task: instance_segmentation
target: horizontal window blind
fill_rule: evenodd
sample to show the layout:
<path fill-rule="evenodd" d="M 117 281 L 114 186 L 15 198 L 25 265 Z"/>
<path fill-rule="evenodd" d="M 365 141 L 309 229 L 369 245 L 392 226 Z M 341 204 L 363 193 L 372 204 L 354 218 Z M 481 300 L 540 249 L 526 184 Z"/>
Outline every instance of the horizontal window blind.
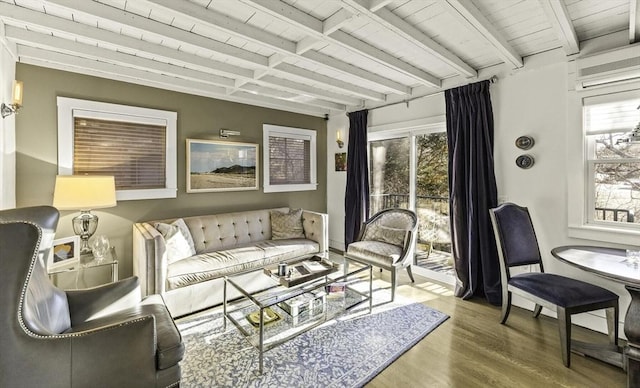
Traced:
<path fill-rule="evenodd" d="M 152 189 L 166 187 L 165 159 L 166 155 L 166 126 L 154 125 L 80 117 L 74 117 L 74 141 L 73 174 L 114 175 L 117 190 Z"/>
<path fill-rule="evenodd" d="M 311 159 L 311 140 L 288 137 L 269 136 L 269 172 L 270 184 L 274 185 L 297 184 L 306 184 L 311 183 L 310 169 Z"/>

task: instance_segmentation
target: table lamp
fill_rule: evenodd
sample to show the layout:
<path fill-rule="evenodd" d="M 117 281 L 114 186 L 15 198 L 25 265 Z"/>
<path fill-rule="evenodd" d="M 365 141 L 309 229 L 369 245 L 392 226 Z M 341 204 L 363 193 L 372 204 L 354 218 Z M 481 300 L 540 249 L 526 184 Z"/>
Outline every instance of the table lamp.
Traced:
<path fill-rule="evenodd" d="M 56 180 L 53 201 L 53 206 L 60 210 L 80 210 L 81 214 L 73 218 L 72 222 L 74 231 L 81 238 L 81 253 L 90 253 L 91 249 L 88 243 L 89 238 L 95 233 L 98 223 L 98 216 L 91 213 L 92 209 L 106 208 L 116 206 L 115 180 L 113 176 L 71 175 L 67 176 L 57 175 Z"/>

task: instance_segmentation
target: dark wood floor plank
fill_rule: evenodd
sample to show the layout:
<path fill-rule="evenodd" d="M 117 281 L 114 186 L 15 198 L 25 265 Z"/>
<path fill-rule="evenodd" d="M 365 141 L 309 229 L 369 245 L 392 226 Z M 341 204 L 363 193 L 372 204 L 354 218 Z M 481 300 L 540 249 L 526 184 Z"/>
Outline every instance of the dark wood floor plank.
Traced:
<path fill-rule="evenodd" d="M 400 279 L 399 295 L 416 300 L 450 315 L 449 319 L 377 376 L 368 384 L 368 388 L 395 387 L 603 387 L 625 387 L 626 376 L 623 370 L 595 360 L 571 353 L 571 368 L 565 368 L 562 363 L 557 323 L 555 319 L 543 316 L 537 319 L 532 317 L 532 312 L 519 308 L 513 308 L 506 326 L 499 323 L 500 309 L 479 299 L 467 301 L 454 297 L 451 290 L 417 276 L 415 284 L 410 284 L 405 274 Z M 606 335 L 573 325 L 574 338 L 587 341 L 607 343 Z M 388 273 L 383 273 L 380 280 L 388 282 Z"/>

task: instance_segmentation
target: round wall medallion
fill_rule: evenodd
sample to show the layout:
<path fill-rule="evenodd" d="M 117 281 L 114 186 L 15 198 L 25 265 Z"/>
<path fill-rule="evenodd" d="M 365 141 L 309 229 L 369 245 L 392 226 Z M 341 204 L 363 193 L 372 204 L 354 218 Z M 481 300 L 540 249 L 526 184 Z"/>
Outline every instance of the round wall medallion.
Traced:
<path fill-rule="evenodd" d="M 526 155 L 521 155 L 517 157 L 516 161 L 516 165 L 521 168 L 526 169 L 531 168 L 534 164 L 534 158 L 530 155 L 524 154 Z"/>
<path fill-rule="evenodd" d="M 521 136 L 516 139 L 515 143 L 516 147 L 521 148 L 519 149 L 527 150 L 533 147 L 534 143 L 535 143 L 532 137 L 528 136 Z"/>

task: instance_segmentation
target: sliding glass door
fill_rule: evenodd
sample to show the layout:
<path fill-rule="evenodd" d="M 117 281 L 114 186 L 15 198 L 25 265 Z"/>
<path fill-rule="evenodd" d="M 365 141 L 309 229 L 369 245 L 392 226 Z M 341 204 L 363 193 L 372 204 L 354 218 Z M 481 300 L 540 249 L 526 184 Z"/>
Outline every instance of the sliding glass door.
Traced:
<path fill-rule="evenodd" d="M 449 224 L 448 163 L 446 134 L 442 125 L 417 131 L 395 132 L 386 133 L 382 132 L 371 134 L 369 144 L 370 176 L 370 215 L 383 209 L 393 207 L 412 209 L 417 213 L 419 222 L 417 243 L 414 249 L 414 269 L 418 274 L 452 284 L 455 280 L 451 257 L 451 244 Z"/>
<path fill-rule="evenodd" d="M 441 131 L 415 136 L 415 190 L 416 194 L 414 202 L 419 224 L 415 261 L 416 268 L 425 270 L 426 275 L 444 282 L 451 283 L 455 281 L 455 276 L 451 254 L 451 239 L 449 213 L 448 169 L 448 150 L 446 133 Z"/>
<path fill-rule="evenodd" d="M 407 137 L 400 137 L 369 142 L 370 174 L 370 214 L 372 215 L 384 209 L 392 207 L 410 209 L 410 201 L 410 139 Z"/>

